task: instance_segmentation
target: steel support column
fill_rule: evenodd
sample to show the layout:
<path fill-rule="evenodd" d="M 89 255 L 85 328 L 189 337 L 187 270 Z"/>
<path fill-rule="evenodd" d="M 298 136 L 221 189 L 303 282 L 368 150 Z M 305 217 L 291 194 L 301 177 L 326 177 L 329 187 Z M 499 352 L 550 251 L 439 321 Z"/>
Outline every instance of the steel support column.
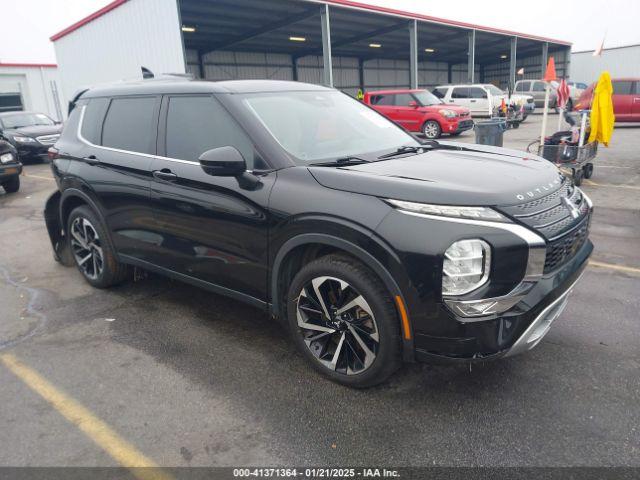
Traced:
<path fill-rule="evenodd" d="M 448 63 L 447 66 L 447 83 L 451 84 L 452 82 L 453 84 L 453 77 L 452 66 L 454 66 L 450 63 Z"/>
<path fill-rule="evenodd" d="M 321 12 L 322 45 L 323 51 L 323 84 L 330 87 L 333 87 L 332 56 L 331 51 L 331 38 L 330 25 L 329 6 L 325 4 Z"/>
<path fill-rule="evenodd" d="M 198 63 L 200 79 L 206 79 L 206 72 L 203 57 L 204 56 L 201 50 L 198 50 L 197 53 L 198 59 Z"/>
<path fill-rule="evenodd" d="M 509 81 L 509 90 L 513 92 L 514 87 L 515 89 L 516 77 L 516 73 L 517 51 L 517 37 L 512 37 L 510 44 L 510 58 Z"/>
<path fill-rule="evenodd" d="M 544 42 L 542 45 L 541 67 L 541 72 L 540 79 L 544 76 L 546 69 L 548 61 L 548 42 Z"/>
<path fill-rule="evenodd" d="M 568 79 L 570 78 L 570 74 L 571 54 L 571 46 L 569 46 L 565 51 L 565 63 L 564 76 L 567 80 Z M 636 88 L 638 88 L 637 85 Z"/>
<path fill-rule="evenodd" d="M 475 77 L 475 40 L 476 34 L 475 30 L 471 30 L 469 33 L 468 59 L 468 83 L 474 84 Z"/>
<path fill-rule="evenodd" d="M 359 83 L 359 87 L 364 93 L 365 89 L 364 68 L 364 61 L 362 58 L 358 58 L 358 63 Z"/>
<path fill-rule="evenodd" d="M 414 20 L 409 23 L 410 57 L 410 89 L 418 89 L 418 55 L 417 20 Z"/>

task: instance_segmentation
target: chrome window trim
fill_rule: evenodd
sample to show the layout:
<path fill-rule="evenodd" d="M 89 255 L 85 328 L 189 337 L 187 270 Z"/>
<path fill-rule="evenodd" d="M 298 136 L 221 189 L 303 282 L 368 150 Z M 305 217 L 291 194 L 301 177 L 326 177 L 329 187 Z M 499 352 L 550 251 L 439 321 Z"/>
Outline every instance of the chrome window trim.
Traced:
<path fill-rule="evenodd" d="M 500 229 L 511 233 L 519 237 L 526 242 L 529 248 L 526 271 L 520 283 L 504 296 L 490 298 L 469 300 L 457 300 L 443 295 L 445 304 L 459 317 L 461 322 L 471 322 L 487 320 L 487 316 L 503 313 L 517 304 L 543 276 L 544 266 L 546 258 L 546 242 L 542 237 L 531 230 L 518 224 L 446 217 L 420 213 L 397 209 L 400 213 L 428 219 Z M 466 306 L 487 303 L 495 302 L 489 309 L 490 313 L 481 313 L 471 316 L 462 309 Z"/>
<path fill-rule="evenodd" d="M 131 151 L 98 145 L 94 144 L 82 136 L 81 130 L 83 123 L 86 106 L 84 104 L 81 108 L 80 117 L 78 122 L 77 135 L 78 140 L 85 144 L 94 148 L 120 153 L 145 157 L 155 159 L 165 160 L 185 164 L 196 166 L 201 166 L 197 161 L 191 161 L 167 157 L 151 154 L 140 152 Z M 248 173 L 252 173 L 254 170 L 247 170 Z"/>

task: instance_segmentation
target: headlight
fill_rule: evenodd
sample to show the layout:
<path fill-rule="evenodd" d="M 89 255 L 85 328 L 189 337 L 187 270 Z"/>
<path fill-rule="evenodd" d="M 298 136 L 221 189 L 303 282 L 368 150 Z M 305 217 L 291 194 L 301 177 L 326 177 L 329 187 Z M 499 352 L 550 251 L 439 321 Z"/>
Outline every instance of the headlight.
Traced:
<path fill-rule="evenodd" d="M 0 156 L 0 163 L 2 163 L 3 164 L 12 162 L 14 159 L 14 157 L 12 153 L 6 153 L 1 155 Z"/>
<path fill-rule="evenodd" d="M 449 217 L 504 222 L 510 221 L 501 214 L 491 208 L 485 207 L 450 206 L 442 205 L 418 203 L 399 200 L 387 199 L 386 201 L 404 212 Z"/>
<path fill-rule="evenodd" d="M 446 109 L 442 109 L 438 112 L 442 115 L 448 118 L 452 118 L 457 117 L 457 113 L 452 110 Z"/>
<path fill-rule="evenodd" d="M 14 140 L 19 143 L 35 143 L 36 141 L 34 138 L 21 136 L 13 136 Z"/>
<path fill-rule="evenodd" d="M 463 240 L 455 242 L 446 250 L 443 264 L 442 295 L 462 295 L 470 292 L 478 288 L 487 282 L 489 275 L 491 259 L 491 248 L 485 241 L 477 239 Z"/>

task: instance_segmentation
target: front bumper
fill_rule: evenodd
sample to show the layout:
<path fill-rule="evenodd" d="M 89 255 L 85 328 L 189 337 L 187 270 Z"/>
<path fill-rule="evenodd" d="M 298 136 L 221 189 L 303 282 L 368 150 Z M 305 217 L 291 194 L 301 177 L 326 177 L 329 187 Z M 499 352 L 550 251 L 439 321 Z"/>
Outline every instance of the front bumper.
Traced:
<path fill-rule="evenodd" d="M 21 162 L 15 162 L 11 163 L 5 164 L 0 164 L 0 180 L 3 180 L 21 174 L 23 168 Z"/>
<path fill-rule="evenodd" d="M 448 128 L 442 133 L 453 133 L 457 134 L 469 130 L 473 128 L 474 124 L 473 120 L 470 118 L 464 118 L 466 119 L 461 119 L 453 121 L 448 124 L 446 128 Z"/>
<path fill-rule="evenodd" d="M 47 152 L 51 145 L 46 145 L 36 141 L 31 143 L 17 143 L 16 146 L 18 153 L 19 159 L 38 159 L 43 160 L 47 158 Z"/>
<path fill-rule="evenodd" d="M 416 360 L 433 363 L 439 363 L 480 361 L 514 355 L 531 349 L 539 343 L 549 330 L 552 322 L 559 317 L 567 303 L 568 296 L 584 272 L 594 245 L 587 241 L 573 259 L 557 271 L 542 278 L 531 291 L 510 310 L 504 314 L 493 318 L 471 322 L 455 315 L 442 304 L 440 314 L 448 317 L 450 322 L 457 324 L 457 336 L 443 337 L 417 333 L 414 344 Z"/>

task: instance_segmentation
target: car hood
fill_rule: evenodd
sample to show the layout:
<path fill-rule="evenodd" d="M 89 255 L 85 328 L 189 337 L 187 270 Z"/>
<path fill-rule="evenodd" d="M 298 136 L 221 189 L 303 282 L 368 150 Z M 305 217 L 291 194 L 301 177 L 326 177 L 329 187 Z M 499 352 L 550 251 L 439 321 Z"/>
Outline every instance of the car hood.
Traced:
<path fill-rule="evenodd" d="M 14 129 L 9 129 L 5 130 L 6 133 L 15 134 L 32 137 L 36 137 L 44 135 L 48 135 L 57 134 L 61 133 L 62 129 L 62 125 L 53 125 L 51 126 L 27 126 Z"/>
<path fill-rule="evenodd" d="M 470 145 L 461 150 L 433 150 L 425 153 L 364 164 L 341 167 L 309 167 L 310 172 L 321 185 L 338 190 L 387 198 L 426 203 L 475 206 L 514 205 L 537 199 L 554 191 L 561 186 L 561 174 L 553 164 L 538 156 L 515 150 L 476 145 Z M 450 145 L 457 145 L 450 142 L 439 142 Z"/>

